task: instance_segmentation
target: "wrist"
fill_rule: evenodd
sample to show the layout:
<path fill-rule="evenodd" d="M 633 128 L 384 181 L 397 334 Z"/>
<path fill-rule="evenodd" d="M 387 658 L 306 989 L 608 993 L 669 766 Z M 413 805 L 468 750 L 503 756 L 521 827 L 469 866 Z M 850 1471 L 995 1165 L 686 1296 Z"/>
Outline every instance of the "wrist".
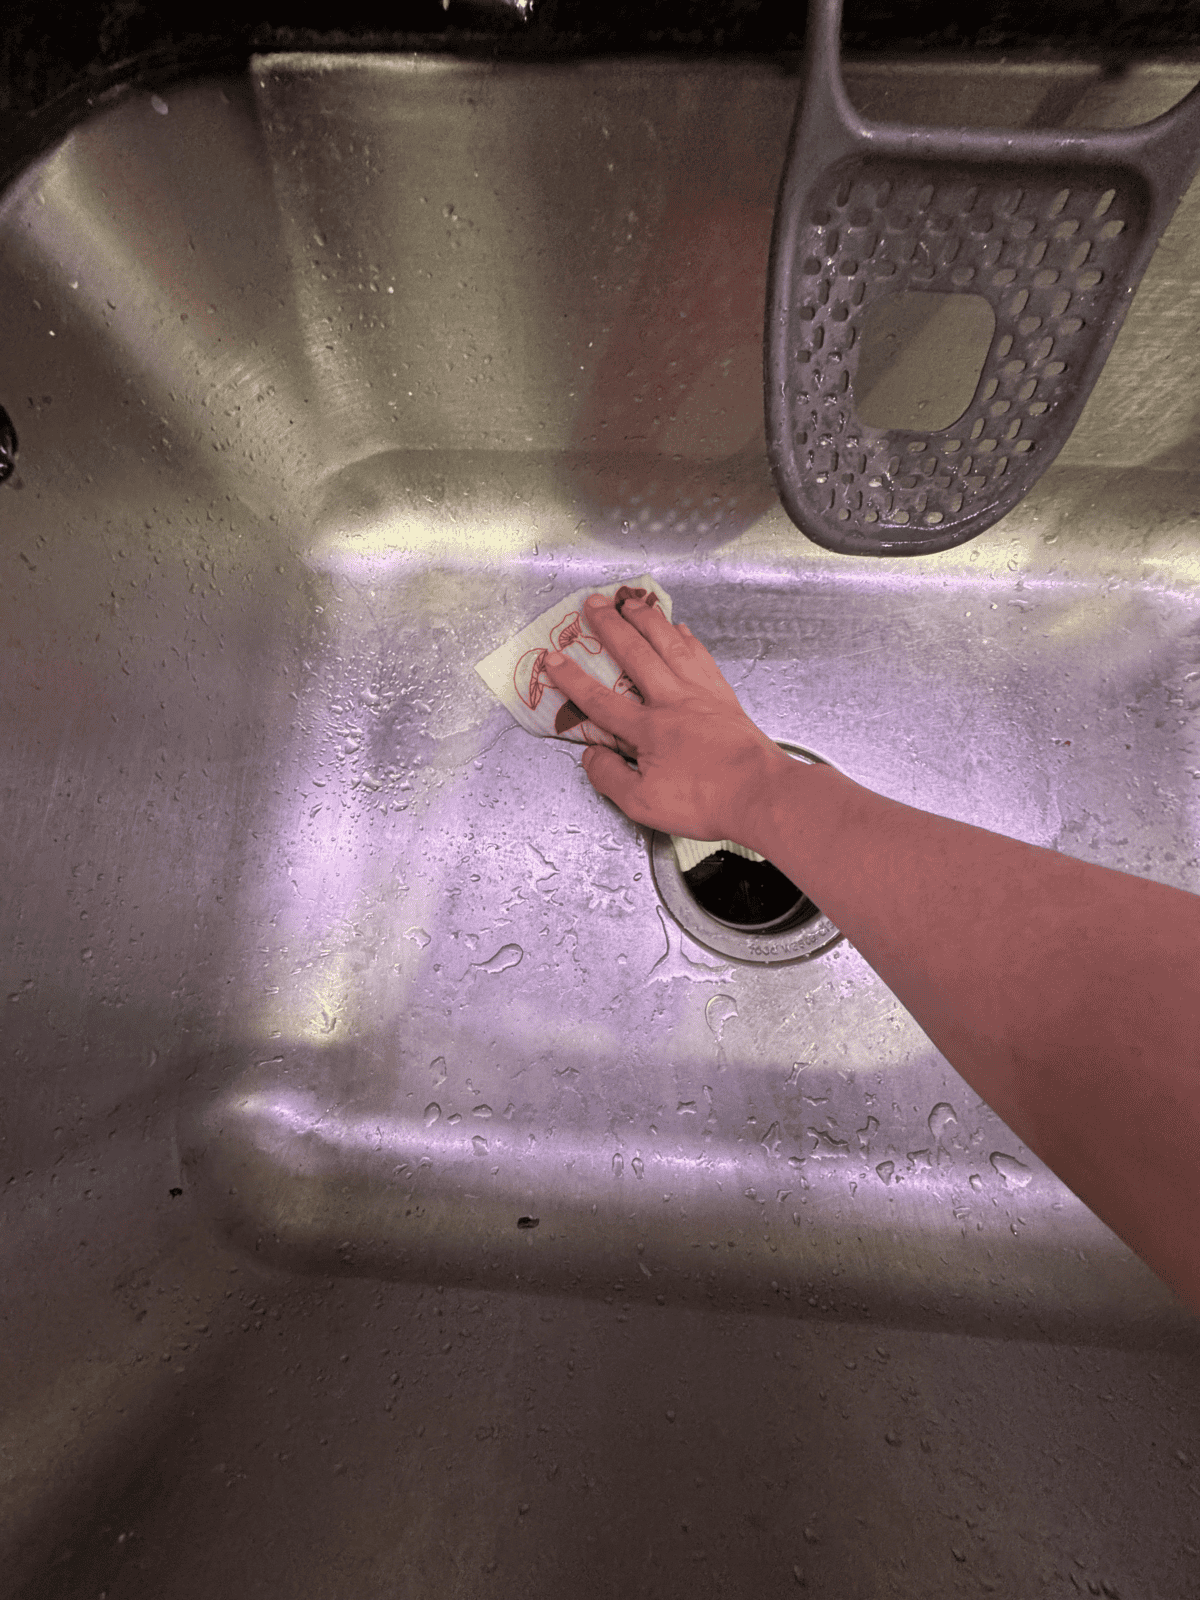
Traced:
<path fill-rule="evenodd" d="M 768 769 L 748 818 L 746 843 L 809 892 L 809 876 L 824 876 L 820 868 L 844 848 L 846 831 L 860 826 L 864 820 L 861 804 L 870 793 L 828 763 L 807 760 L 779 751 L 780 760 Z"/>
<path fill-rule="evenodd" d="M 742 827 L 734 837 L 741 843 L 772 860 L 779 850 L 781 841 L 794 831 L 796 814 L 803 803 L 804 777 L 815 769 L 812 764 L 793 757 L 775 745 L 744 804 Z"/>

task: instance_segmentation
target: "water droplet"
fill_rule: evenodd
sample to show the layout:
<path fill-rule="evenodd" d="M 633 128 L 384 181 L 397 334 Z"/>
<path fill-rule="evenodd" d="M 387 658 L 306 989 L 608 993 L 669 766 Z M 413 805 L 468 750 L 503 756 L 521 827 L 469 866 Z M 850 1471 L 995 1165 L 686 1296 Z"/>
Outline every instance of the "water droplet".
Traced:
<path fill-rule="evenodd" d="M 636 1155 L 632 1158 L 631 1165 L 632 1169 L 636 1178 L 640 1180 L 644 1177 L 644 1162 L 640 1156 Z"/>
<path fill-rule="evenodd" d="M 836 1139 L 829 1131 L 809 1127 L 809 1131 L 816 1140 L 816 1147 L 812 1153 L 815 1158 L 843 1156 L 849 1152 L 849 1141 Z"/>
<path fill-rule="evenodd" d="M 615 1177 L 620 1177 L 624 1169 L 624 1160 L 622 1154 L 618 1152 L 612 1156 L 612 1170 Z"/>
<path fill-rule="evenodd" d="M 482 1136 L 474 1136 L 472 1142 L 474 1153 L 478 1156 L 482 1156 L 486 1154 L 488 1150 L 488 1141 Z"/>
<path fill-rule="evenodd" d="M 696 1115 L 696 1103 L 693 1099 L 689 1101 L 680 1101 L 677 1105 L 677 1113 L 681 1115 Z"/>
<path fill-rule="evenodd" d="M 490 974 L 496 974 L 516 966 L 523 958 L 525 952 L 519 944 L 511 943 L 503 945 L 488 961 L 472 964 L 479 969 Z"/>
<path fill-rule="evenodd" d="M 89 962 L 93 960 L 93 951 L 90 947 L 82 949 L 81 954 L 81 961 L 85 962 Z"/>
<path fill-rule="evenodd" d="M 446 1081 L 447 1076 L 444 1056 L 437 1056 L 430 1064 L 430 1070 L 433 1074 L 435 1087 Z"/>
<path fill-rule="evenodd" d="M 493 1110 L 488 1104 L 481 1104 L 474 1107 L 472 1115 L 477 1118 L 484 1119 L 490 1119 L 493 1115 Z"/>
<path fill-rule="evenodd" d="M 953 1107 L 949 1103 L 939 1102 L 931 1111 L 927 1120 L 930 1132 L 935 1140 L 940 1140 L 943 1136 L 947 1127 L 952 1123 L 957 1124 L 957 1117 Z"/>
<path fill-rule="evenodd" d="M 430 1102 L 426 1107 L 424 1113 L 424 1122 L 427 1127 L 431 1126 L 439 1120 L 442 1114 L 440 1105 L 436 1102 Z"/>
<path fill-rule="evenodd" d="M 410 927 L 403 937 L 417 944 L 421 948 L 425 948 L 431 941 L 431 936 L 421 927 Z"/>
<path fill-rule="evenodd" d="M 151 103 L 152 107 L 157 114 L 165 116 L 169 113 L 169 107 L 167 102 L 156 93 L 151 96 Z"/>
<path fill-rule="evenodd" d="M 994 1152 L 989 1159 L 993 1168 L 1011 1187 L 1024 1188 L 1031 1182 L 1033 1175 L 1031 1169 L 1013 1157 L 1001 1152 Z"/>
<path fill-rule="evenodd" d="M 889 1182 L 894 1172 L 894 1163 L 890 1161 L 885 1161 L 878 1164 L 875 1169 L 881 1180 L 886 1184 Z"/>
<path fill-rule="evenodd" d="M 974 1191 L 979 1192 L 983 1190 L 983 1179 L 977 1174 L 972 1174 L 969 1179 L 970 1186 Z"/>
<path fill-rule="evenodd" d="M 729 995 L 713 995 L 705 1006 L 705 1015 L 708 1025 L 719 1043 L 724 1026 L 739 1013 L 735 1002 Z"/>

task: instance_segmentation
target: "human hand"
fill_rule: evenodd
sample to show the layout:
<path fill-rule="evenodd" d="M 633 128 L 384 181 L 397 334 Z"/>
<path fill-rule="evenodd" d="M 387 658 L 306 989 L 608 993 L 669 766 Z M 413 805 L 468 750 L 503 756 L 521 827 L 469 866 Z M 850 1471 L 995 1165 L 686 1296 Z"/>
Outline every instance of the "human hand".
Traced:
<path fill-rule="evenodd" d="M 587 747 L 582 762 L 592 785 L 637 823 L 676 835 L 704 840 L 726 838 L 756 849 L 752 837 L 774 773 L 790 765 L 790 759 L 750 720 L 707 649 L 682 625 L 670 624 L 658 606 L 627 598 L 619 611 L 608 596 L 591 595 L 586 604 L 589 625 L 636 686 L 643 700 L 613 692 L 568 658 L 546 658 L 542 672 L 599 727 L 615 736 L 621 754 L 598 744 Z M 637 759 L 635 772 L 621 756 Z"/>

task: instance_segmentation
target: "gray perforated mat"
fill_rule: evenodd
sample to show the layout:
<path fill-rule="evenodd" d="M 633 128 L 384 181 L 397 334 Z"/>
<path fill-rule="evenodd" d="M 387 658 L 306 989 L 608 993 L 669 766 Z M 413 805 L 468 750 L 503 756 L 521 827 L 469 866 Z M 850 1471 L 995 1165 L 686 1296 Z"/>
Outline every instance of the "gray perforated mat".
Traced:
<path fill-rule="evenodd" d="M 1200 87 L 1164 117 L 1139 129 L 1094 133 L 917 129 L 864 123 L 844 95 L 838 56 L 841 0 L 812 0 L 806 75 L 777 207 L 768 286 L 765 379 L 768 448 L 780 497 L 793 520 L 815 542 L 843 553 L 927 554 L 968 540 L 998 521 L 1036 481 L 1064 444 L 1098 376 L 1156 243 L 1200 162 Z M 979 295 L 991 306 L 996 324 L 973 397 L 958 420 L 941 429 L 872 428 L 858 414 L 855 383 L 866 316 L 884 296 L 912 293 Z"/>

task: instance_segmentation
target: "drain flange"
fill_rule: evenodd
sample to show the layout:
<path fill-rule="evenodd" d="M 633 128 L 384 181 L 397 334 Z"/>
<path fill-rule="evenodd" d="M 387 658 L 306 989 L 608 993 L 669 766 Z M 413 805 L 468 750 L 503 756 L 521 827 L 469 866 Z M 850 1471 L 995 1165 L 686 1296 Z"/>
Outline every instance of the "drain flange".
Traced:
<path fill-rule="evenodd" d="M 715 852 L 685 874 L 680 871 L 668 833 L 653 832 L 650 841 L 651 872 L 661 900 L 675 921 L 697 942 L 717 954 L 743 963 L 776 965 L 808 959 L 828 949 L 842 938 L 840 931 L 799 888 L 768 862 L 756 863 L 726 851 Z M 784 741 L 776 741 L 790 757 L 813 764 L 826 764 L 820 756 Z"/>

